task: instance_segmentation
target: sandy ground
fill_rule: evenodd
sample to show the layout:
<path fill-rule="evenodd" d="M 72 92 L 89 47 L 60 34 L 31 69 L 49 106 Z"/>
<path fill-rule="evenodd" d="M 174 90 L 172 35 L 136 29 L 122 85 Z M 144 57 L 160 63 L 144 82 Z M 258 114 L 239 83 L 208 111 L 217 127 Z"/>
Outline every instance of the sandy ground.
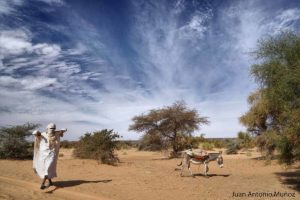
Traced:
<path fill-rule="evenodd" d="M 260 155 L 256 151 L 250 154 L 224 155 L 224 168 L 219 168 L 216 162 L 210 163 L 209 177 L 205 177 L 201 174 L 204 170 L 203 166 L 192 166 L 192 170 L 196 174 L 195 178 L 189 176 L 188 171 L 185 171 L 185 177 L 180 177 L 180 169 L 177 165 L 181 159 L 174 159 L 170 160 L 166 159 L 164 153 L 158 152 L 139 152 L 134 149 L 128 150 L 123 150 L 118 152 L 121 162 L 117 167 L 100 164 L 92 160 L 88 160 L 74 159 L 71 155 L 71 150 L 62 149 L 60 154 L 64 155 L 58 159 L 58 178 L 54 179 L 55 185 L 44 191 L 39 189 L 40 179 L 32 172 L 32 161 L 22 161 L 0 160 L 0 199 L 69 199 L 73 200 L 82 199 L 148 200 L 163 200 L 167 199 L 178 200 L 184 199 L 191 200 L 198 200 L 211 199 L 215 200 L 236 199 L 300 199 L 300 195 L 299 180 L 300 174 L 299 170 L 293 168 L 285 169 L 274 162 L 269 165 L 265 165 L 264 161 L 254 159 Z M 273 192 L 289 193 L 290 197 L 248 197 L 248 192 Z M 233 193 L 242 195 L 242 197 L 233 197 Z"/>

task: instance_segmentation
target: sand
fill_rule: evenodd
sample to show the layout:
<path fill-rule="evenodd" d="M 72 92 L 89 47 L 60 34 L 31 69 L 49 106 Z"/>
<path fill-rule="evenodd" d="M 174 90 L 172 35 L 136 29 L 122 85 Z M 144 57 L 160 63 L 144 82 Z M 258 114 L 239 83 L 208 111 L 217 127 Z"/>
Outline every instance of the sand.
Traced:
<path fill-rule="evenodd" d="M 59 157 L 58 166 L 58 178 L 54 178 L 55 185 L 45 190 L 39 190 L 40 180 L 37 175 L 32 172 L 32 161 L 28 160 L 24 161 L 0 160 L 0 199 L 68 199 L 75 200 L 79 199 L 128 200 L 163 200 L 167 199 L 178 200 L 182 199 L 193 200 L 200 200 L 211 199 L 215 200 L 236 199 L 300 199 L 299 187 L 295 184 L 294 176 L 299 176 L 299 171 L 293 168 L 287 169 L 279 165 L 274 161 L 269 165 L 265 165 L 265 161 L 255 159 L 261 155 L 254 151 L 250 154 L 243 153 L 236 155 L 224 155 L 224 168 L 219 168 L 216 162 L 210 163 L 209 177 L 203 177 L 204 166 L 192 166 L 192 171 L 196 174 L 195 178 L 189 176 L 187 169 L 182 178 L 180 175 L 180 169 L 177 165 L 181 159 L 173 159 L 169 160 L 165 158 L 166 153 L 158 152 L 141 152 L 134 149 L 126 150 L 122 150 L 118 152 L 121 162 L 118 166 L 111 166 L 100 164 L 92 160 L 75 159 L 71 155 L 72 150 L 62 149 L 61 151 L 62 157 Z M 270 192 L 272 193 L 277 192 L 285 193 L 296 197 L 247 197 L 249 192 L 257 193 Z M 233 192 L 242 196 L 243 197 L 233 197 Z"/>

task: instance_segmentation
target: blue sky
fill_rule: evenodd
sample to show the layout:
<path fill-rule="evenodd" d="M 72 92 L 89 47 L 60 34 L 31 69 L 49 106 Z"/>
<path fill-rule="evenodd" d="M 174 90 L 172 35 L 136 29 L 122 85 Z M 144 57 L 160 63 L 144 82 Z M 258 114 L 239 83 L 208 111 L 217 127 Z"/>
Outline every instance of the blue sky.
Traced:
<path fill-rule="evenodd" d="M 250 65 L 256 62 L 250 53 L 254 51 L 258 40 L 290 30 L 300 33 L 300 2 L 296 0 L 274 0 L 270 1 L 260 0 L 245 1 L 239 0 L 180 0 L 174 1 L 160 0 L 154 1 L 124 0 L 0 0 L 0 126 L 20 124 L 27 122 L 40 123 L 42 131 L 48 122 L 55 122 L 59 128 L 68 127 L 69 133 L 65 139 L 75 140 L 84 133 L 105 128 L 116 130 L 125 139 L 138 139 L 140 135 L 134 132 L 127 132 L 133 116 L 148 112 L 149 110 L 169 105 L 179 100 L 184 100 L 190 108 L 196 108 L 202 116 L 207 116 L 212 123 L 208 126 L 204 126 L 194 134 L 205 133 L 206 137 L 233 137 L 241 130 L 245 130 L 237 119 L 248 110 L 247 97 L 257 86 L 249 75 Z"/>

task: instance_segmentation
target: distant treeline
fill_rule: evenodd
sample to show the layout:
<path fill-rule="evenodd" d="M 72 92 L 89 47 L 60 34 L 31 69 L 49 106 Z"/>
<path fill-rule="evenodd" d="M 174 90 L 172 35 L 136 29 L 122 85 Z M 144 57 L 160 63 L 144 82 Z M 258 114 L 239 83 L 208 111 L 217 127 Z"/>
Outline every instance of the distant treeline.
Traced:
<path fill-rule="evenodd" d="M 233 141 L 237 139 L 237 137 L 233 137 L 235 138 L 205 138 L 205 140 L 210 141 Z"/>
<path fill-rule="evenodd" d="M 118 140 L 118 145 L 117 145 L 119 149 L 135 148 L 138 147 L 139 143 L 139 140 Z M 76 146 L 79 142 L 80 141 L 72 141 L 64 140 L 60 142 L 60 147 L 63 148 L 75 148 Z"/>
<path fill-rule="evenodd" d="M 210 144 L 212 146 L 207 148 L 209 150 L 213 148 L 226 148 L 226 144 L 233 142 L 237 140 L 237 138 L 202 138 L 204 139 L 200 139 L 196 146 L 193 147 L 196 148 L 200 146 L 198 145 L 204 144 L 204 148 L 205 147 L 209 146 L 206 144 Z M 139 139 L 141 140 L 118 140 L 118 149 L 122 149 L 137 148 L 140 150 L 150 150 L 148 151 L 162 150 L 164 146 L 158 146 L 156 143 L 157 147 L 158 148 L 154 149 L 148 148 L 143 146 L 143 145 L 147 146 L 143 140 L 143 138 Z M 72 141 L 64 140 L 60 142 L 61 149 L 62 148 L 67 148 L 67 149 L 71 148 L 75 148 L 79 141 Z M 192 139 L 197 140 L 197 137 L 191 137 Z M 149 144 L 147 145 L 152 145 L 150 144 Z"/>
<path fill-rule="evenodd" d="M 73 148 L 75 157 L 87 159 L 95 159 L 102 163 L 116 165 L 119 161 L 118 155 L 115 152 L 115 150 L 137 148 L 138 150 L 149 151 L 172 150 L 172 144 L 159 134 L 145 134 L 138 140 L 120 140 L 121 136 L 120 136 L 112 130 L 103 129 L 103 130 L 87 133 L 80 137 L 79 141 L 73 141 L 63 140 L 60 144 L 62 148 Z M 36 124 L 27 124 L 0 128 L 0 159 L 32 159 L 34 143 L 29 140 L 32 136 L 32 131 L 39 126 Z M 203 134 L 199 136 L 194 136 L 178 135 L 176 140 L 177 150 L 179 151 L 192 148 L 201 148 L 205 150 L 212 150 L 215 148 L 224 148 L 229 147 L 231 153 L 235 153 L 242 148 L 248 148 L 252 146 L 253 140 L 248 133 L 241 133 L 238 134 L 238 138 L 210 138 L 206 139 Z"/>

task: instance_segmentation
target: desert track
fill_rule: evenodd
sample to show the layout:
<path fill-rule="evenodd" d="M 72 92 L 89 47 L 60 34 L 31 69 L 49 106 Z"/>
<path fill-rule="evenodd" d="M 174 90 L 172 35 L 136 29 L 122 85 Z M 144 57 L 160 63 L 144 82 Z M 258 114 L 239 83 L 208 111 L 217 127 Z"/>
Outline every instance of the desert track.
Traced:
<path fill-rule="evenodd" d="M 18 180 L 14 178 L 10 178 L 2 176 L 0 176 L 0 199 L 44 199 L 57 200 L 61 199 L 72 200 L 82 199 L 91 200 L 108 200 L 110 199 L 98 196 L 93 196 L 78 192 L 70 191 L 64 188 L 57 187 L 53 187 L 42 191 L 39 188 L 39 184 L 35 183 L 32 183 L 28 181 Z"/>
<path fill-rule="evenodd" d="M 161 152 L 139 152 L 135 150 L 125 150 L 118 152 L 121 162 L 117 167 L 98 164 L 96 161 L 75 159 L 71 157 L 70 150 L 62 150 L 63 155 L 58 162 L 58 178 L 54 179 L 55 186 L 43 191 L 39 189 L 40 180 L 32 171 L 32 161 L 22 161 L 0 160 L 0 199 L 6 199 L 10 200 L 17 199 L 69 199 L 73 200 L 82 199 L 141 200 L 163 200 L 167 199 L 178 200 L 182 199 L 193 200 L 200 200 L 211 199 L 215 200 L 236 199 L 271 199 L 269 198 L 250 198 L 246 197 L 240 198 L 232 198 L 233 192 L 245 193 L 252 192 L 284 192 L 295 193 L 296 198 L 270 198 L 273 199 L 299 199 L 300 194 L 297 189 L 297 185 L 290 184 L 290 185 L 283 184 L 284 180 L 298 173 L 296 169 L 290 169 L 286 170 L 274 162 L 270 166 L 261 161 L 254 158 L 258 156 L 254 151 L 250 157 L 244 154 L 234 155 L 224 155 L 224 169 L 219 168 L 216 163 L 210 163 L 210 177 L 202 177 L 203 167 L 192 166 L 192 170 L 196 174 L 195 178 L 189 177 L 189 173 L 186 170 L 185 177 L 179 177 L 180 169 L 177 165 L 181 159 L 166 160 Z"/>

